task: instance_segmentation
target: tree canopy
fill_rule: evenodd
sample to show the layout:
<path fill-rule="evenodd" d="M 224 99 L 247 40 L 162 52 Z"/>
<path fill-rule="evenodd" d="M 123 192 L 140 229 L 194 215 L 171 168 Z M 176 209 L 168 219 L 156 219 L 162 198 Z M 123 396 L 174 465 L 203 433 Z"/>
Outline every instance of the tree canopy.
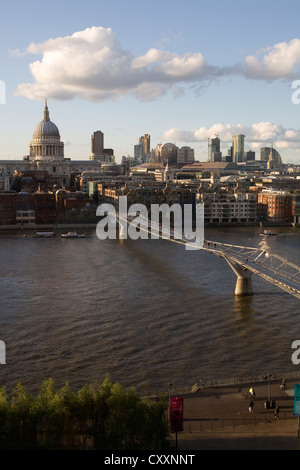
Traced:
<path fill-rule="evenodd" d="M 35 397 L 19 382 L 9 395 L 4 386 L 0 386 L 0 450 L 17 450 L 64 449 L 68 450 L 81 449 L 106 450 L 147 450 L 166 449 L 169 445 L 169 434 L 167 414 L 167 401 L 166 396 L 156 400 L 140 397 L 133 387 L 126 390 L 118 383 L 112 383 L 108 375 L 101 384 L 91 384 L 85 385 L 76 392 L 72 391 L 68 381 L 61 389 L 56 389 L 53 378 L 47 379 L 42 383 Z"/>

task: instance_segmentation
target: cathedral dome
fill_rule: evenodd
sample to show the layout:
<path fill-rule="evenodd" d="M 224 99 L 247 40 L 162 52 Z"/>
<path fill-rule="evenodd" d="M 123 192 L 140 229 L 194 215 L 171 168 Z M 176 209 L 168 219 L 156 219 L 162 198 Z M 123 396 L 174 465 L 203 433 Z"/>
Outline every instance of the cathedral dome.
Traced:
<path fill-rule="evenodd" d="M 49 112 L 47 104 L 47 100 L 46 99 L 45 104 L 43 116 L 43 120 L 37 124 L 34 131 L 33 136 L 34 139 L 39 138 L 39 139 L 45 137 L 60 137 L 59 131 L 57 127 L 54 123 L 50 121 Z"/>
<path fill-rule="evenodd" d="M 40 137 L 59 137 L 59 131 L 54 122 L 48 121 L 42 121 L 37 124 L 35 130 L 34 128 L 33 138 Z"/>
<path fill-rule="evenodd" d="M 60 135 L 59 131 L 57 127 L 54 123 L 50 121 L 49 112 L 47 102 L 45 99 L 45 103 L 43 115 L 43 120 L 36 125 L 33 135 L 32 141 L 29 145 L 29 160 L 48 161 L 62 161 L 64 158 L 64 143 L 60 139 Z"/>
<path fill-rule="evenodd" d="M 33 135 L 33 138 L 50 137 L 60 137 L 59 131 L 57 127 L 54 123 L 49 120 L 50 121 L 43 121 L 39 122 L 35 128 Z"/>

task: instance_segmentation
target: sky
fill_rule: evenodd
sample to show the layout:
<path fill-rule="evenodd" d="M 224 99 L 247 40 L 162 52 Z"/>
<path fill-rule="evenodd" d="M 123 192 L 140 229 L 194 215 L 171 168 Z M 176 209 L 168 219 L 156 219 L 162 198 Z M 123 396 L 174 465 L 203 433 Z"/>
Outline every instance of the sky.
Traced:
<path fill-rule="evenodd" d="M 65 143 L 65 156 L 74 160 L 89 160 L 91 134 L 99 129 L 103 132 L 105 147 L 114 149 L 116 161 L 120 162 L 123 155 L 133 156 L 134 146 L 141 135 L 150 134 L 152 148 L 161 143 L 171 142 L 180 147 L 186 145 L 195 149 L 195 159 L 206 162 L 208 154 L 208 139 L 220 136 L 222 153 L 226 155 L 234 134 L 245 134 L 245 150 L 254 150 L 259 160 L 261 147 L 273 145 L 280 153 L 284 162 L 300 164 L 300 51 L 299 0 L 208 0 L 138 0 L 84 0 L 52 0 L 48 2 L 33 0 L 0 0 L 1 23 L 0 34 L 0 159 L 20 159 L 27 154 L 36 124 L 42 120 L 44 100 L 48 100 L 50 119 L 56 124 Z"/>

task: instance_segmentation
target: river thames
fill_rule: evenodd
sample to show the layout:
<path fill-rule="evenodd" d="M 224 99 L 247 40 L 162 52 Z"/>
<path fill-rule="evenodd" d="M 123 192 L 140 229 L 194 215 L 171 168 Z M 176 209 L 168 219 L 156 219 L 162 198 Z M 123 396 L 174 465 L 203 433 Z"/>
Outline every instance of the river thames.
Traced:
<path fill-rule="evenodd" d="M 69 381 L 72 388 L 77 389 L 88 383 L 102 382 L 106 374 L 126 387 L 132 386 L 141 391 L 155 388 L 165 389 L 170 381 L 175 386 L 190 386 L 203 380 L 295 371 L 300 367 L 292 364 L 292 342 L 300 337 L 300 300 L 253 275 L 254 296 L 237 299 L 234 294 L 236 276 L 225 261 L 203 251 L 187 251 L 183 246 L 164 240 L 98 240 L 95 230 L 90 230 L 85 239 L 63 239 L 59 236 L 51 239 L 35 239 L 29 231 L 25 239 L 18 231 L 0 233 L 0 339 L 6 344 L 6 364 L 0 365 L 0 383 L 10 389 L 19 381 L 32 391 L 36 391 L 44 379 L 51 377 L 59 387 Z M 255 247 L 263 242 L 259 227 L 241 228 L 206 228 L 204 238 L 215 241 Z M 291 228 L 277 228 L 278 236 L 264 239 L 271 250 L 300 266 L 300 230 Z"/>

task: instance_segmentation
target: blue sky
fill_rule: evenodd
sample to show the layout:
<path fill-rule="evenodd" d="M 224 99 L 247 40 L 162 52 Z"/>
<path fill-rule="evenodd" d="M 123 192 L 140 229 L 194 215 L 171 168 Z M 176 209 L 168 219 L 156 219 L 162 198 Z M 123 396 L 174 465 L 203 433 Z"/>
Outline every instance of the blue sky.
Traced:
<path fill-rule="evenodd" d="M 28 154 L 28 148 L 35 126 L 42 118 L 44 98 L 48 99 L 51 120 L 59 127 L 61 137 L 65 142 L 65 156 L 74 159 L 88 159 L 90 151 L 90 135 L 97 130 L 104 132 L 106 147 L 114 148 L 117 161 L 124 155 L 133 155 L 133 148 L 142 134 L 150 133 L 152 149 L 160 142 L 175 142 L 178 146 L 189 145 L 195 149 L 197 160 L 207 160 L 207 138 L 219 134 L 222 150 L 225 154 L 234 133 L 245 133 L 246 149 L 254 149 L 259 160 L 259 148 L 273 143 L 286 162 L 300 163 L 300 106 L 292 102 L 292 83 L 300 78 L 300 42 L 298 1 L 263 0 L 259 1 L 229 0 L 153 0 L 149 2 L 130 0 L 126 2 L 119 0 L 52 1 L 46 4 L 33 0 L 1 0 L 0 61 L 0 80 L 6 84 L 6 104 L 0 104 L 0 159 L 18 159 Z"/>

